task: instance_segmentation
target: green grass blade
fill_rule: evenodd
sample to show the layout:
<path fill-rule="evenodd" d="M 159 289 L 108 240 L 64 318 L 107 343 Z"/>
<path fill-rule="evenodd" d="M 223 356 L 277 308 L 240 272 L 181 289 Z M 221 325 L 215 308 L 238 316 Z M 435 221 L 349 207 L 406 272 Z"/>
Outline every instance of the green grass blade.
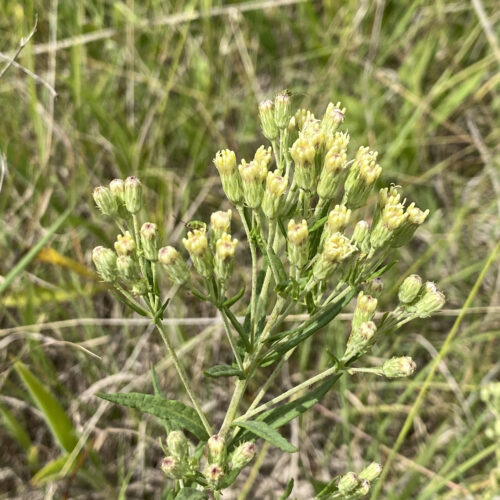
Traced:
<path fill-rule="evenodd" d="M 54 396 L 50 393 L 27 367 L 21 361 L 15 363 L 14 367 L 26 388 L 27 388 L 35 403 L 42 413 L 44 418 L 54 437 L 63 451 L 71 452 L 76 445 L 78 441 L 76 432 L 72 422 L 59 403 Z"/>

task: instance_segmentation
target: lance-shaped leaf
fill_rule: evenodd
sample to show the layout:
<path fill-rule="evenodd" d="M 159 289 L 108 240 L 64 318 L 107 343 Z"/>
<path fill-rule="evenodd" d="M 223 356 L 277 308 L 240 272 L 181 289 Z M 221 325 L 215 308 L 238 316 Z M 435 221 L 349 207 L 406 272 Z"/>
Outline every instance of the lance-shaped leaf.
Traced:
<path fill-rule="evenodd" d="M 284 354 L 301 343 L 317 331 L 325 326 L 336 317 L 341 310 L 349 303 L 355 294 L 355 290 L 351 290 L 342 300 L 329 306 L 314 319 L 308 322 L 303 326 L 298 328 L 274 337 L 274 339 L 288 337 L 286 341 L 271 347 L 271 351 L 266 355 L 261 363 L 262 366 L 266 366 L 281 358 Z"/>
<path fill-rule="evenodd" d="M 148 413 L 174 424 L 180 428 L 186 429 L 201 440 L 206 441 L 208 436 L 198 415 L 194 409 L 176 400 L 168 400 L 160 396 L 154 396 L 149 394 L 135 393 L 127 393 L 105 394 L 99 393 L 97 396 L 114 403 L 137 409 L 145 413 Z"/>
<path fill-rule="evenodd" d="M 213 378 L 230 377 L 235 376 L 239 377 L 243 375 L 239 368 L 229 365 L 216 365 L 204 370 L 204 374 L 208 377 Z"/>
<path fill-rule="evenodd" d="M 288 441 L 272 427 L 264 422 L 254 420 L 256 421 L 240 421 L 234 422 L 234 425 L 245 429 L 249 431 L 253 434 L 267 441 L 282 450 L 289 453 L 293 453 L 297 451 L 297 448 Z"/>

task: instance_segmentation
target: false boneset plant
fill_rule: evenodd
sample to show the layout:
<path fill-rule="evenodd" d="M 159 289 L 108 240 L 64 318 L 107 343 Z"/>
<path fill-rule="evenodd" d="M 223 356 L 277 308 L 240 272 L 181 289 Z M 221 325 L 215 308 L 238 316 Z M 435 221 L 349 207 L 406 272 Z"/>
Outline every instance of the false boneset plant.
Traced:
<path fill-rule="evenodd" d="M 161 468 L 172 481 L 171 498 L 190 492 L 200 498 L 215 496 L 231 485 L 254 456 L 259 437 L 288 453 L 297 450 L 278 430 L 320 401 L 343 373 L 368 372 L 391 378 L 410 376 L 417 366 L 409 356 L 391 357 L 378 367 L 360 365 L 363 357 L 380 338 L 387 337 L 414 318 L 428 317 L 444 305 L 444 297 L 433 282 L 423 283 L 418 275 L 406 277 L 399 289 L 399 306 L 375 319 L 377 300 L 383 289 L 381 277 L 390 265 L 395 250 L 408 243 L 428 214 L 403 199 L 396 185 L 375 191 L 374 186 L 381 173 L 376 152 L 361 146 L 352 160 L 348 160 L 349 133 L 341 130 L 346 110 L 330 102 L 321 120 L 302 108 L 292 115 L 290 95 L 285 90 L 274 99 L 262 102 L 259 107 L 262 130 L 271 145 L 259 147 L 250 161 L 238 160 L 236 154 L 227 148 L 216 153 L 214 160 L 225 193 L 235 209 L 213 213 L 208 224 L 194 221 L 182 242 L 184 250 L 170 246 L 160 247 L 157 225 L 139 221 L 144 195 L 139 179 L 113 180 L 108 187 L 97 187 L 93 197 L 101 212 L 114 218 L 120 230 L 114 249 L 96 247 L 92 256 L 100 277 L 113 285 L 120 299 L 141 315 L 149 316 L 158 330 L 190 400 L 190 406 L 163 398 L 153 375 L 156 395 L 132 394 L 100 395 L 109 400 L 160 416 L 170 429 Z M 234 390 L 222 422 L 210 422 L 175 351 L 162 321 L 168 301 L 161 298 L 160 268 L 173 284 L 184 288 L 219 311 L 233 360 L 231 365 L 206 366 L 205 376 L 234 378 Z M 355 299 L 355 305 L 344 354 L 338 359 L 332 356 L 331 367 L 270 400 L 266 392 L 299 345 L 325 327 Z M 358 474 L 350 472 L 326 485 L 317 499 L 358 498 L 366 494 L 381 470 L 374 462 Z M 232 280 L 235 255 L 241 246 L 231 235 L 231 222 L 236 213 L 243 225 L 251 260 L 251 278 L 248 290 L 236 291 Z M 257 393 L 248 394 L 248 385 L 260 370 L 266 370 L 266 381 Z M 305 314 L 305 319 L 291 328 L 285 321 L 291 312 Z"/>

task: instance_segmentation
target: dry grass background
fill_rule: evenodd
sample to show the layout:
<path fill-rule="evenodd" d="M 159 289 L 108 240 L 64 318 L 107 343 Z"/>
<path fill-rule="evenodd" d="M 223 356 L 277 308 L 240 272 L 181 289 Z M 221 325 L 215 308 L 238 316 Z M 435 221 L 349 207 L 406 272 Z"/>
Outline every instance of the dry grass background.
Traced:
<path fill-rule="evenodd" d="M 480 386 L 499 377 L 500 280 L 498 259 L 490 258 L 500 237 L 500 97 L 500 15 L 494 0 L 423 2 L 266 0 L 235 3 L 213 1 L 107 0 L 2 0 L 0 7 L 0 57 L 5 65 L 39 18 L 36 32 L 0 79 L 0 150 L 3 155 L 1 195 L 1 256 L 0 401 L 4 426 L 0 426 L 0 490 L 3 498 L 158 498 L 163 479 L 157 465 L 162 453 L 157 439 L 164 432 L 155 420 L 112 406 L 93 396 L 100 391 L 151 391 L 150 365 L 155 363 L 167 396 L 183 398 L 172 368 L 152 330 L 112 299 L 90 270 L 90 249 L 114 241 L 114 228 L 95 212 L 91 198 L 92 188 L 115 177 L 139 175 L 147 188 L 148 207 L 165 240 L 174 243 L 183 236 L 185 220 L 206 218 L 223 200 L 216 172 L 209 164 L 217 149 L 229 146 L 245 156 L 262 143 L 255 104 L 285 87 L 291 90 L 296 104 L 321 113 L 330 100 L 344 102 L 353 151 L 362 143 L 379 150 L 385 181 L 404 184 L 406 194 L 420 206 L 431 209 L 431 216 L 391 272 L 382 308 L 392 305 L 398 281 L 413 271 L 437 282 L 447 295 L 447 310 L 429 321 L 412 323 L 393 343 L 380 346 L 372 354 L 374 362 L 396 351 L 414 356 L 421 370 L 410 380 L 388 382 L 361 375 L 341 380 L 337 391 L 289 428 L 289 440 L 300 445 L 300 453 L 284 457 L 264 446 L 250 475 L 242 478 L 240 491 L 226 498 L 277 498 L 290 477 L 296 477 L 295 497 L 311 499 L 313 481 L 358 468 L 372 459 L 386 463 L 397 441 L 382 489 L 373 499 L 487 498 L 498 449 L 485 433 L 493 418 L 479 398 Z M 213 310 L 179 293 L 169 309 L 169 328 L 214 422 L 220 417 L 231 383 L 203 379 L 202 368 L 230 357 Z M 87 460 L 95 460 L 102 474 L 71 474 L 57 481 L 29 482 L 38 469 L 61 454 L 50 431 L 12 367 L 21 359 L 67 411 L 79 434 L 81 449 L 95 451 Z M 288 388 L 327 364 L 326 348 L 337 351 L 345 340 L 347 322 L 339 319 L 293 357 L 273 393 Z M 13 434 L 9 415 L 24 429 L 26 441 Z M 237 278 L 248 280 L 244 262 Z M 69 208 L 61 226 L 52 226 Z M 490 257 L 488 272 L 479 275 Z"/>

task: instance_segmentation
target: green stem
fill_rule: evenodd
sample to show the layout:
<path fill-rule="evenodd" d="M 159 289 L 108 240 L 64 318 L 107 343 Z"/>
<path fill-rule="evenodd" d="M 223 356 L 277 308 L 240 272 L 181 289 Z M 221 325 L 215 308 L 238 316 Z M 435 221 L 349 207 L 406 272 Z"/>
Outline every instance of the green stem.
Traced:
<path fill-rule="evenodd" d="M 132 215 L 133 220 L 134 236 L 136 244 L 139 263 L 142 275 L 146 280 L 148 284 L 148 298 L 152 305 L 155 304 L 154 296 L 151 292 L 151 283 L 149 283 L 148 276 L 146 268 L 146 263 L 142 253 L 142 245 L 140 235 L 138 219 L 136 214 Z"/>
<path fill-rule="evenodd" d="M 195 409 L 198 414 L 203 425 L 209 436 L 212 435 L 212 430 L 210 425 L 189 383 L 189 380 L 183 366 L 182 366 L 170 341 L 164 326 L 160 319 L 157 319 L 154 323 L 158 330 L 167 349 L 168 353 L 171 357 L 180 379 Z"/>
<path fill-rule="evenodd" d="M 265 346 L 263 342 L 269 335 L 274 323 L 278 317 L 280 312 L 283 307 L 287 303 L 281 296 L 277 301 L 259 340 L 259 344 L 258 347 L 254 353 L 248 357 L 247 361 L 248 367 L 245 379 L 239 379 L 236 383 L 232 397 L 222 425 L 219 431 L 219 435 L 224 438 L 228 433 L 234 420 L 247 386 L 247 382 L 253 375 L 258 365 L 262 351 Z"/>
<path fill-rule="evenodd" d="M 330 368 L 307 380 L 280 395 L 250 411 L 248 411 L 243 415 L 235 420 L 235 422 L 245 420 L 270 408 L 280 402 L 286 399 L 320 381 L 336 373 L 337 371 L 337 365 Z"/>
<path fill-rule="evenodd" d="M 223 310 L 220 310 L 223 319 L 225 332 L 229 342 L 235 358 L 239 368 L 243 373 L 244 369 L 243 364 L 239 354 L 236 347 L 233 336 L 231 332 L 231 328 L 227 317 Z"/>
<path fill-rule="evenodd" d="M 251 300 L 250 304 L 251 318 L 250 343 L 253 348 L 254 342 L 256 315 L 257 280 L 257 255 L 256 246 L 251 235 L 251 231 L 247 223 L 243 208 L 244 207 L 238 206 L 238 210 L 247 236 L 248 243 L 250 248 L 252 264 Z"/>

